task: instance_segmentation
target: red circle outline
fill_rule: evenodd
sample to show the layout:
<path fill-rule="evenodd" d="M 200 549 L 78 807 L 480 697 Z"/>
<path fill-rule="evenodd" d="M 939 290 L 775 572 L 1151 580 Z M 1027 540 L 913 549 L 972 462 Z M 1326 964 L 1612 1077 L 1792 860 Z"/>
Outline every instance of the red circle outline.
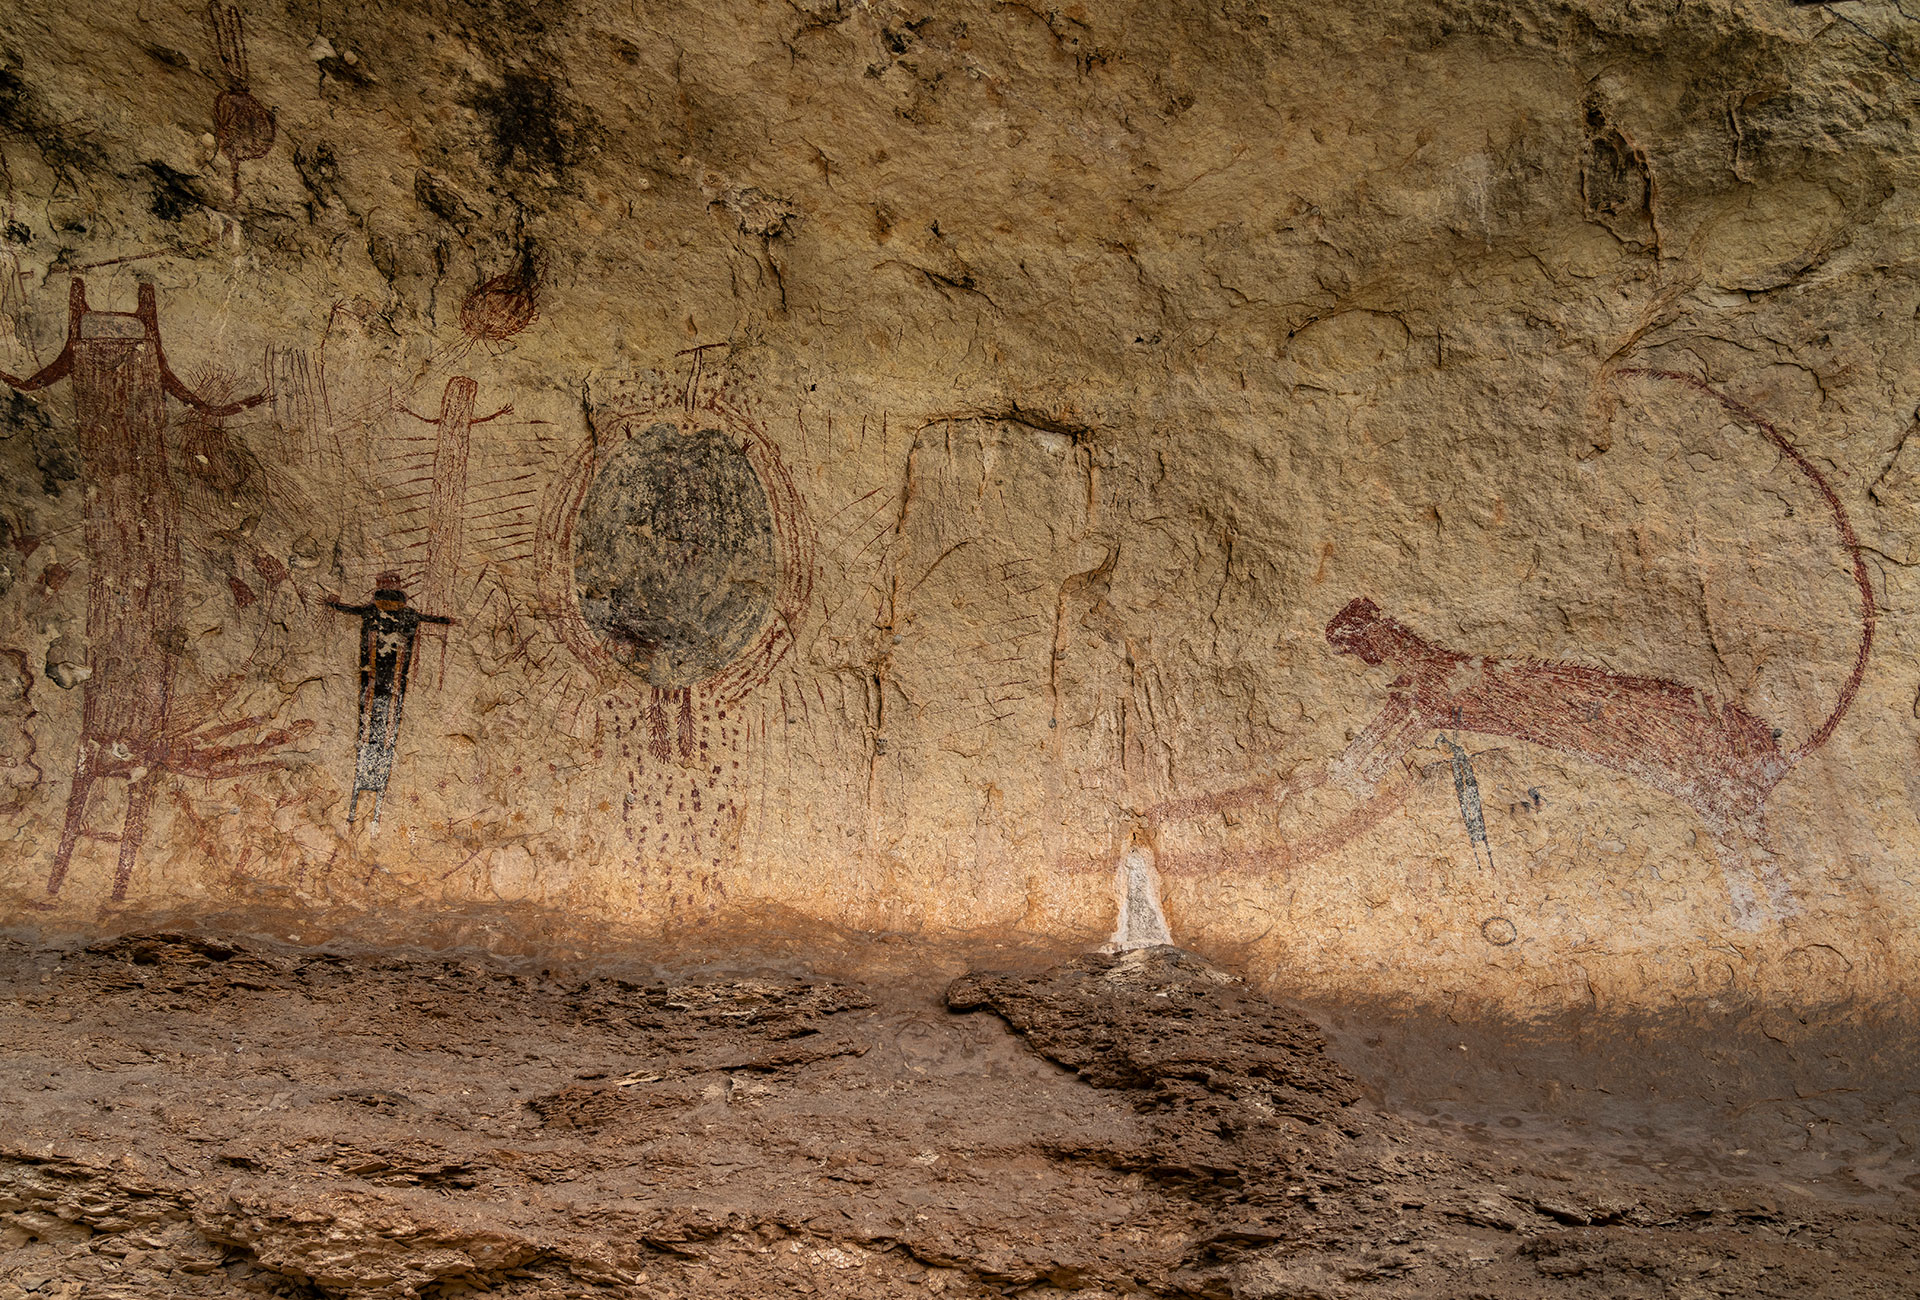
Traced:
<path fill-rule="evenodd" d="M 738 702 L 766 681 L 795 644 L 810 601 L 814 574 L 813 534 L 802 499 L 777 447 L 761 425 L 734 403 L 709 394 L 696 408 L 667 403 L 621 411 L 605 421 L 613 436 L 592 437 L 543 496 L 535 561 L 535 582 L 541 608 L 549 625 L 606 690 L 634 682 L 631 674 L 609 652 L 581 615 L 573 571 L 573 547 L 578 513 L 592 482 L 606 463 L 624 447 L 638 425 L 668 421 L 687 427 L 709 426 L 715 416 L 726 433 L 738 440 L 766 494 L 774 535 L 777 584 L 774 606 L 757 638 L 724 668 L 693 684 L 722 706 Z"/>

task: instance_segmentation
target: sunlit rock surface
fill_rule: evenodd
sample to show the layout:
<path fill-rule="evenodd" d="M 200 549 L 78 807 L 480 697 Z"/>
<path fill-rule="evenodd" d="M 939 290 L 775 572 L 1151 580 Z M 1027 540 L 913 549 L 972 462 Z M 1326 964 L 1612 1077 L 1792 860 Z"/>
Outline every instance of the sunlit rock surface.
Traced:
<path fill-rule="evenodd" d="M 1147 855 L 1172 937 L 1297 994 L 1496 1014 L 1899 1005 L 1917 984 L 1911 566 L 1920 556 L 1913 24 L 1875 6 L 1536 4 L 1113 6 L 817 4 L 271 7 L 18 2 L 0 20 L 0 521 L 0 881 L 11 920 L 51 934 L 197 919 L 288 938 L 575 953 L 706 927 L 841 928 L 1090 947 L 1114 934 L 1129 854 Z"/>

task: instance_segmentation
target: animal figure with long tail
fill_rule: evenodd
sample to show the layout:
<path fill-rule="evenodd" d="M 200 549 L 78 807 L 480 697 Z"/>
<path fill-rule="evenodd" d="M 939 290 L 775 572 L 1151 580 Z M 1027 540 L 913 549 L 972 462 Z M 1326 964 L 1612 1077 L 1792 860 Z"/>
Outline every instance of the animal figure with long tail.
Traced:
<path fill-rule="evenodd" d="M 1733 701 L 1719 700 L 1677 681 L 1617 674 L 1573 663 L 1485 657 L 1436 645 L 1362 597 L 1353 600 L 1328 623 L 1325 636 L 1336 651 L 1397 670 L 1384 707 L 1330 767 L 1331 781 L 1368 796 L 1411 749 L 1438 728 L 1526 741 L 1623 773 L 1686 803 L 1703 819 L 1715 840 L 1736 914 L 1750 924 L 1767 911 L 1785 908 L 1789 891 L 1768 850 L 1763 811 L 1770 793 L 1796 764 L 1830 740 L 1861 687 L 1871 651 L 1878 613 L 1859 541 L 1841 501 L 1821 474 L 1777 427 L 1741 403 L 1692 376 L 1663 370 L 1630 369 L 1619 372 L 1681 383 L 1705 393 L 1765 435 L 1823 499 L 1848 558 L 1861 605 L 1855 661 L 1828 714 L 1800 744 L 1782 751 L 1775 727 Z M 1756 899 L 1743 861 L 1762 877 L 1769 897 L 1765 904 Z"/>

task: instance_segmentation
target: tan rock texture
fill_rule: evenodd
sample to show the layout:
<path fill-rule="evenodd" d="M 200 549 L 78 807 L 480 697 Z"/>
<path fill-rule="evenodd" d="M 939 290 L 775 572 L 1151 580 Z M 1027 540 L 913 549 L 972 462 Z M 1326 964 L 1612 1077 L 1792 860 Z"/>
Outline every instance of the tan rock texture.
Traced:
<path fill-rule="evenodd" d="M 1920 558 L 1915 115 L 1920 29 L 1894 6 L 1505 0 L 1361 5 L 909 3 L 238 5 L 12 2 L 0 18 L 0 543 L 0 883 L 10 917 L 41 929 L 112 930 L 184 915 L 290 936 L 577 951 L 706 926 L 836 927 L 1089 945 L 1112 933 L 1134 860 L 1161 882 L 1171 936 L 1302 993 L 1505 1014 L 1722 1005 L 1897 1005 L 1919 985 L 1912 568 Z"/>

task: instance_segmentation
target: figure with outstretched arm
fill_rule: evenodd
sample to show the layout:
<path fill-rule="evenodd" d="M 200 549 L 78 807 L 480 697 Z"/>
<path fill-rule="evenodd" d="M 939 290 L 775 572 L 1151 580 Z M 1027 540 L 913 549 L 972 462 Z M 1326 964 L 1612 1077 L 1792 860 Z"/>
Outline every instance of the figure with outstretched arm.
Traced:
<path fill-rule="evenodd" d="M 412 671 L 421 625 L 453 625 L 457 620 L 412 609 L 398 573 L 389 572 L 379 575 L 370 603 L 352 606 L 330 596 L 326 603 L 337 611 L 361 619 L 359 712 L 354 783 L 348 814 L 349 824 L 356 819 L 359 797 L 366 792 L 375 796 L 371 825 L 376 830 L 397 747 L 405 697 Z"/>
<path fill-rule="evenodd" d="M 146 823 L 162 774 L 185 763 L 184 747 L 169 741 L 169 711 L 178 652 L 176 637 L 182 584 L 177 505 L 168 477 L 165 439 L 168 395 L 213 420 L 232 416 L 263 401 L 265 394 L 226 404 L 209 403 L 191 390 L 172 371 L 161 343 L 155 288 L 142 283 L 134 313 L 90 310 L 83 281 L 76 277 L 69 288 L 69 331 L 61 354 L 32 377 L 19 379 L 0 372 L 0 381 L 24 393 L 42 389 L 64 378 L 72 379 L 86 508 L 85 537 L 89 566 L 87 675 L 84 688 L 82 728 L 63 829 L 48 882 L 48 893 L 57 895 L 82 837 L 119 845 L 112 897 L 123 899 L 145 834 Z M 86 823 L 92 786 L 102 778 L 124 778 L 129 784 L 120 831 L 94 831 Z"/>

